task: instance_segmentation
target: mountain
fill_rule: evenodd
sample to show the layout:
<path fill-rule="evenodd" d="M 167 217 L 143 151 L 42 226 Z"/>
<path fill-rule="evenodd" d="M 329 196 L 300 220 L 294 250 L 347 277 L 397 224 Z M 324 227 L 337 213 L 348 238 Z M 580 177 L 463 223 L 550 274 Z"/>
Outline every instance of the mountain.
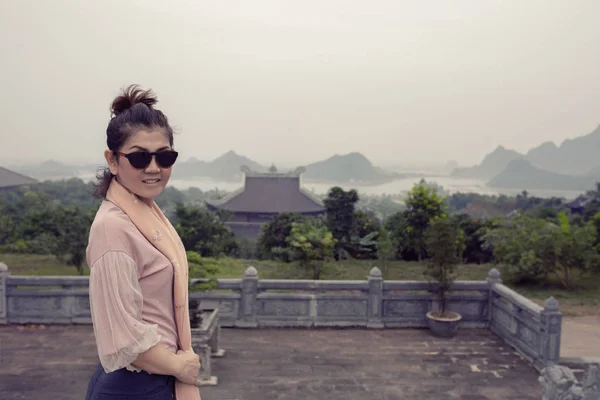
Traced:
<path fill-rule="evenodd" d="M 208 164 L 207 174 L 216 179 L 234 176 L 241 176 L 242 174 L 240 167 L 244 165 L 257 172 L 266 172 L 268 168 L 254 161 L 243 155 L 239 155 L 233 151 L 230 151 L 217 158 Z"/>
<path fill-rule="evenodd" d="M 306 172 L 302 175 L 304 179 L 309 180 L 344 182 L 353 181 L 367 181 L 371 182 L 389 180 L 400 176 L 394 173 L 389 173 L 375 166 L 362 154 L 357 152 L 353 152 L 345 155 L 335 155 L 325 160 L 306 165 Z"/>
<path fill-rule="evenodd" d="M 178 162 L 173 169 L 173 177 L 176 179 L 182 179 L 202 177 L 209 177 L 216 180 L 224 181 L 237 180 L 241 179 L 242 173 L 240 170 L 241 166 L 246 165 L 252 170 L 260 172 L 266 172 L 268 168 L 244 156 L 240 155 L 233 151 L 230 151 L 209 162 L 207 162 L 192 158 L 184 162 Z"/>
<path fill-rule="evenodd" d="M 379 182 L 383 180 L 393 179 L 397 174 L 389 173 L 375 166 L 363 155 L 357 152 L 344 155 L 336 155 L 324 160 L 307 165 L 303 178 L 309 181 L 334 181 L 338 182 L 359 181 Z M 240 166 L 248 166 L 252 171 L 261 172 L 267 172 L 269 168 L 233 151 L 230 151 L 210 162 L 206 162 L 195 159 L 191 159 L 184 162 L 178 162 L 174 168 L 172 176 L 176 179 L 185 179 L 201 177 L 207 177 L 222 181 L 240 180 L 243 174 L 240 170 Z"/>
<path fill-rule="evenodd" d="M 486 156 L 481 164 L 473 167 L 455 169 L 450 176 L 483 179 L 490 179 L 501 173 L 513 160 L 520 159 L 526 160 L 539 169 L 563 175 L 584 175 L 600 166 L 600 125 L 594 130 L 588 134 L 564 141 L 559 147 L 552 142 L 545 142 L 531 149 L 524 155 L 512 150 L 506 150 L 502 145 Z"/>
<path fill-rule="evenodd" d="M 532 163 L 532 164 L 544 169 L 550 170 L 553 168 L 548 168 L 548 160 L 556 160 L 559 156 L 559 149 L 554 142 L 547 141 L 536 147 L 531 149 L 526 153 L 525 158 Z"/>
<path fill-rule="evenodd" d="M 38 164 L 14 165 L 9 167 L 17 172 L 40 180 L 69 178 L 77 175 L 82 172 L 90 172 L 78 166 L 65 164 L 54 160 L 48 160 Z"/>
<path fill-rule="evenodd" d="M 498 146 L 493 152 L 487 155 L 479 165 L 470 167 L 458 168 L 452 171 L 451 176 L 457 177 L 483 179 L 490 179 L 502 172 L 511 161 L 523 158 L 523 155 L 513 150 L 504 148 L 503 146 Z"/>
<path fill-rule="evenodd" d="M 586 135 L 566 140 L 558 147 L 554 143 L 548 142 L 544 143 L 537 147 L 532 149 L 527 153 L 526 158 L 535 165 L 543 169 L 560 173 L 581 175 L 600 165 L 600 132 L 600 125 L 595 130 Z"/>
<path fill-rule="evenodd" d="M 203 176 L 203 172 L 206 167 L 206 162 L 193 157 L 185 161 L 178 161 L 173 167 L 172 178 L 177 179 L 193 178 L 196 177 Z"/>
<path fill-rule="evenodd" d="M 336 155 L 322 161 L 316 162 L 307 166 L 303 178 L 311 181 L 344 182 L 360 181 L 372 183 L 378 183 L 412 175 L 406 174 L 390 173 L 374 165 L 361 153 L 356 152 L 344 155 Z M 242 179 L 243 173 L 240 167 L 245 166 L 256 172 L 267 172 L 270 168 L 234 151 L 230 151 L 211 161 L 205 161 L 195 158 L 191 158 L 185 161 L 179 160 L 173 168 L 172 179 L 179 179 L 210 178 L 218 181 L 234 181 L 238 182 Z M 95 172 L 98 167 L 90 165 L 82 166 L 68 165 L 53 161 L 48 161 L 40 164 L 17 167 L 11 167 L 15 170 L 32 177 L 48 179 L 60 179 L 78 176 L 83 173 L 88 174 Z"/>
<path fill-rule="evenodd" d="M 492 187 L 531 190 L 586 190 L 594 186 L 596 181 L 595 177 L 589 175 L 587 176 L 562 174 L 542 169 L 534 165 L 530 161 L 523 159 L 516 159 L 511 161 L 505 169 L 498 175 L 488 182 L 488 186 Z"/>

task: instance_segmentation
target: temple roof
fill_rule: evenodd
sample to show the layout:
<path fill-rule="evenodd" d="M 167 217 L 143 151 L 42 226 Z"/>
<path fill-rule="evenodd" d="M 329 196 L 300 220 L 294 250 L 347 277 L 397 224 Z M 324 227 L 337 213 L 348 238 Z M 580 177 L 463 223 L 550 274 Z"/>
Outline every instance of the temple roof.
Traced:
<path fill-rule="evenodd" d="M 6 188 L 19 186 L 29 184 L 34 184 L 38 182 L 37 180 L 15 172 L 2 167 L 0 167 L 0 188 Z"/>
<path fill-rule="evenodd" d="M 304 169 L 299 168 L 292 172 L 286 173 L 273 172 L 269 173 L 258 173 L 242 167 L 245 174 L 245 186 L 219 200 L 205 201 L 209 207 L 235 212 L 262 213 L 282 213 L 286 212 L 307 213 L 320 213 L 326 211 L 321 199 L 300 187 L 300 176 Z"/>

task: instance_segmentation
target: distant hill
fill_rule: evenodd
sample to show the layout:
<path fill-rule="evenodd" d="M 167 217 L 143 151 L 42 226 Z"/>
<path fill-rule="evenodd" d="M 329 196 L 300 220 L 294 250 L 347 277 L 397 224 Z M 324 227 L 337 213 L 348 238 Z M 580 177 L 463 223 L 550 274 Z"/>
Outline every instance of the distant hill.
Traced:
<path fill-rule="evenodd" d="M 69 178 L 77 176 L 81 173 L 86 173 L 95 172 L 95 169 L 92 169 L 87 166 L 83 167 L 75 165 L 71 165 L 52 160 L 48 160 L 38 164 L 14 165 L 10 166 L 10 168 L 17 172 L 40 180 Z"/>
<path fill-rule="evenodd" d="M 400 174 L 386 171 L 373 165 L 365 156 L 357 152 L 344 155 L 336 155 L 324 160 L 307 165 L 303 178 L 310 181 L 337 182 L 355 182 L 359 181 L 373 183 L 381 182 L 408 176 L 417 176 L 417 174 Z M 180 179 L 209 178 L 219 181 L 241 181 L 243 174 L 240 167 L 245 166 L 256 172 L 267 172 L 270 168 L 234 151 L 229 151 L 211 161 L 205 161 L 194 158 L 178 161 L 173 168 L 172 179 Z M 48 161 L 43 163 L 11 168 L 19 172 L 36 178 L 57 179 L 76 177 L 83 173 L 87 174 L 94 173 L 100 165 L 96 166 L 92 165 L 79 166 L 63 164 L 55 161 Z"/>
<path fill-rule="evenodd" d="M 546 175 L 547 180 L 551 176 L 556 178 L 553 189 L 565 189 L 571 185 L 579 186 L 575 184 L 568 184 L 561 177 L 574 176 L 575 181 L 577 176 L 597 176 L 600 168 L 600 126 L 586 135 L 566 140 L 558 147 L 552 142 L 545 142 L 531 149 L 525 154 L 521 154 L 513 150 L 508 150 L 500 146 L 491 153 L 485 156 L 481 164 L 472 167 L 455 169 L 450 176 L 480 179 L 491 179 L 495 182 L 502 182 L 507 185 L 509 177 L 504 173 L 498 180 L 493 179 L 503 172 L 514 160 L 525 160 L 538 171 L 542 171 L 554 173 L 554 175 Z M 515 183 L 519 181 L 524 182 L 525 177 L 512 177 Z M 530 185 L 540 185 L 531 180 Z M 519 165 L 523 168 L 524 164 L 516 164 L 512 166 Z"/>
<path fill-rule="evenodd" d="M 535 165 L 543 169 L 560 173 L 581 175 L 587 173 L 592 169 L 600 166 L 600 125 L 595 130 L 586 135 L 566 140 L 559 146 L 549 142 L 544 143 L 537 147 L 532 149 L 527 153 L 526 158 Z"/>
<path fill-rule="evenodd" d="M 531 190 L 587 190 L 595 185 L 596 179 L 590 175 L 586 176 L 561 174 L 541 169 L 535 166 L 530 162 L 524 159 L 515 159 L 509 163 L 507 167 L 498 175 L 488 182 L 489 187 Z"/>
<path fill-rule="evenodd" d="M 372 182 L 392 179 L 400 175 L 393 173 L 389 173 L 375 166 L 362 154 L 357 152 L 353 152 L 345 155 L 335 155 L 325 160 L 310 164 L 306 166 L 306 172 L 302 175 L 304 179 L 310 180 L 344 182 L 353 181 L 367 181 Z"/>
<path fill-rule="evenodd" d="M 458 177 L 481 179 L 491 179 L 503 171 L 511 161 L 523 158 L 523 155 L 513 150 L 504 148 L 503 146 L 498 146 L 493 152 L 489 154 L 483 159 L 482 163 L 476 166 L 459 168 L 452 171 L 451 176 Z"/>
<path fill-rule="evenodd" d="M 173 178 L 180 179 L 185 179 L 201 177 L 209 177 L 216 180 L 224 181 L 237 180 L 241 179 L 242 173 L 239 168 L 244 165 L 255 171 L 263 172 L 268 171 L 266 167 L 248 158 L 233 151 L 230 151 L 209 162 L 202 161 L 194 158 L 183 162 L 178 162 L 173 169 Z"/>
<path fill-rule="evenodd" d="M 366 181 L 373 182 L 393 178 L 396 174 L 388 173 L 375 166 L 363 155 L 359 153 L 351 153 L 346 155 L 336 155 L 324 160 L 307 165 L 303 178 L 310 181 L 334 181 L 338 182 L 357 181 Z M 199 177 L 209 177 L 216 180 L 228 181 L 241 179 L 243 173 L 239 169 L 244 165 L 257 172 L 267 172 L 269 168 L 233 151 L 230 151 L 210 162 L 206 162 L 194 159 L 183 162 L 178 162 L 173 172 L 173 177 L 179 179 L 185 179 Z"/>

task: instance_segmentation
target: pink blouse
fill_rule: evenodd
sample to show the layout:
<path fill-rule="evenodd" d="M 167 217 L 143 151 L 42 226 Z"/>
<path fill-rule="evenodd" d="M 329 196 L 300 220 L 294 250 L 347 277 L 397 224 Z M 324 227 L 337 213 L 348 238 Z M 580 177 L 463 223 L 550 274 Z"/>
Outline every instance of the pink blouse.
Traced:
<path fill-rule="evenodd" d="M 173 300 L 173 267 L 169 259 L 156 249 L 138 230 L 126 214 L 112 203 L 103 200 L 91 227 L 86 255 L 90 269 L 89 292 L 91 314 L 99 358 L 106 373 L 122 368 L 138 372 L 142 370 L 130 364 L 141 354 L 160 342 L 172 352 L 177 352 L 177 336 Z"/>

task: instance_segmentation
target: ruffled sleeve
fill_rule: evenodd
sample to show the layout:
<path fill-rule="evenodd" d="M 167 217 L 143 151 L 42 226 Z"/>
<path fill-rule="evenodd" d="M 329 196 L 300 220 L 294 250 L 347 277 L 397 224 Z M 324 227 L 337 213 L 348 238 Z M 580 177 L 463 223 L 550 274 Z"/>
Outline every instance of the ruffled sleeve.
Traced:
<path fill-rule="evenodd" d="M 161 338 L 156 324 L 148 324 L 142 320 L 143 297 L 139 281 L 137 265 L 131 257 L 123 252 L 112 251 L 105 254 L 91 266 L 89 286 L 91 314 L 100 362 L 107 373 L 123 368 L 133 371 L 141 371 L 131 364 L 139 354 L 146 351 L 158 343 Z"/>

